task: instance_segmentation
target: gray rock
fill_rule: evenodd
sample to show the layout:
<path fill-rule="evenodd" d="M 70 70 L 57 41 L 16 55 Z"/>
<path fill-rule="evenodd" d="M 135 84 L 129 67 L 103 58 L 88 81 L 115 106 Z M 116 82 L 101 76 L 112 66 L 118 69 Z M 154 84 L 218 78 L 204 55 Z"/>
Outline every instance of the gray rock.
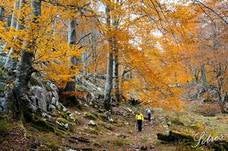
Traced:
<path fill-rule="evenodd" d="M 75 122 L 76 120 L 75 115 L 76 114 L 72 113 L 69 115 L 69 119 Z"/>
<path fill-rule="evenodd" d="M 65 123 L 64 126 L 66 129 L 69 129 L 69 124 L 67 123 Z"/>
<path fill-rule="evenodd" d="M 67 108 L 63 106 L 62 110 L 63 112 L 67 112 Z"/>
<path fill-rule="evenodd" d="M 30 95 L 31 95 L 30 97 L 32 101 L 32 104 L 36 106 L 37 108 L 42 110 L 43 111 L 47 111 L 47 107 L 48 101 L 47 93 L 46 89 L 43 88 L 39 86 L 32 86 L 30 89 Z"/>
<path fill-rule="evenodd" d="M 57 124 L 63 128 L 67 130 L 68 130 L 70 125 L 69 124 L 67 120 L 62 118 L 58 118 L 56 121 Z"/>
<path fill-rule="evenodd" d="M 56 105 L 55 107 L 52 103 L 50 106 L 49 104 L 49 111 L 51 111 L 51 112 L 55 110 L 56 110 Z"/>
<path fill-rule="evenodd" d="M 31 105 L 34 112 L 35 111 L 38 109 L 39 109 L 44 112 L 52 112 L 56 110 L 61 110 L 66 111 L 66 109 L 59 101 L 58 89 L 56 85 L 49 81 L 46 81 L 42 79 L 43 78 L 38 75 L 34 74 L 32 76 L 32 81 L 31 79 L 30 86 L 29 97 L 31 101 Z"/>
<path fill-rule="evenodd" d="M 96 121 L 90 120 L 88 124 L 90 126 L 96 126 L 98 125 L 94 122 Z"/>
<path fill-rule="evenodd" d="M 7 103 L 5 98 L 3 97 L 4 98 L 0 97 L 0 112 L 5 112 L 7 109 Z"/>

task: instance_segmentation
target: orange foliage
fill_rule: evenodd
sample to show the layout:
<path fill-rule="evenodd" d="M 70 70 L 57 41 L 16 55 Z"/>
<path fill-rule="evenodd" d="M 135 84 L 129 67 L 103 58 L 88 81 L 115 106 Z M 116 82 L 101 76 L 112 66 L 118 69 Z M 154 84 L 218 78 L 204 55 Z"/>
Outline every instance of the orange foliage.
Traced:
<path fill-rule="evenodd" d="M 59 86 L 64 87 L 67 81 L 71 81 L 74 76 L 80 72 L 80 65 L 76 66 L 71 64 L 68 58 L 75 57 L 80 57 L 83 51 L 87 51 L 92 46 L 86 45 L 82 49 L 80 45 L 68 46 L 66 39 L 66 27 L 65 22 L 70 19 L 76 19 L 80 20 L 77 27 L 79 36 L 92 30 L 98 31 L 101 35 L 96 42 L 96 55 L 88 66 L 88 71 L 97 74 L 104 74 L 107 62 L 106 60 L 107 52 L 111 51 L 107 41 L 110 37 L 115 39 L 119 57 L 120 87 L 124 96 L 129 97 L 135 97 L 141 100 L 146 104 L 150 104 L 155 107 L 163 107 L 171 109 L 181 110 L 183 104 L 180 97 L 183 91 L 182 86 L 192 79 L 192 74 L 189 68 L 195 67 L 208 59 L 213 61 L 208 63 L 209 69 L 213 71 L 214 62 L 220 63 L 224 63 L 227 57 L 227 50 L 223 47 L 217 51 L 206 51 L 209 50 L 214 50 L 212 41 L 203 40 L 199 38 L 200 28 L 203 24 L 199 23 L 204 12 L 199 5 L 192 3 L 185 4 L 184 2 L 172 3 L 162 2 L 158 0 L 147 0 L 143 1 L 135 0 L 126 0 L 122 1 L 106 0 L 94 1 L 82 0 L 60 0 L 55 2 L 48 1 L 42 3 L 42 14 L 39 20 L 39 29 L 35 31 L 31 34 L 29 29 L 17 30 L 7 27 L 5 22 L 0 22 L 0 36 L 3 42 L 7 44 L 7 48 L 14 48 L 14 55 L 16 58 L 23 48 L 23 44 L 31 40 L 31 36 L 36 36 L 35 50 L 29 50 L 35 53 L 34 67 L 49 79 L 56 82 Z M 8 13 L 15 11 L 17 17 L 25 20 L 24 24 L 32 29 L 34 28 L 30 17 L 31 9 L 27 4 L 24 8 L 17 10 L 12 10 L 14 4 L 8 0 L 1 0 L 0 3 L 9 10 Z M 106 15 L 104 10 L 106 5 L 110 10 L 111 25 L 107 25 L 105 21 Z M 132 68 L 131 72 L 133 76 L 128 79 L 120 76 L 127 68 Z M 206 3 L 210 7 L 215 7 L 220 2 L 210 0 Z M 224 39 L 223 44 L 228 41 L 225 34 L 218 38 Z M 84 93 L 74 92 L 76 96 L 84 96 Z M 201 44 L 208 45 L 210 47 L 202 49 Z M 88 7 L 81 9 L 89 3 Z M 9 49 L 4 50 L 9 52 Z M 214 75 L 209 76 L 214 78 Z"/>

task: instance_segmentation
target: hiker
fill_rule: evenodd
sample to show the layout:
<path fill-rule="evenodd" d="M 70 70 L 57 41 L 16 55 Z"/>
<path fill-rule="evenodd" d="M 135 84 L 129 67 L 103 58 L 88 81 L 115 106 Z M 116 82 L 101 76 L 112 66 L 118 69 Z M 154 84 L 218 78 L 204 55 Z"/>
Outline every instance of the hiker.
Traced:
<path fill-rule="evenodd" d="M 146 108 L 146 113 L 148 121 L 151 122 L 152 115 L 152 111 L 149 107 L 147 110 Z"/>
<path fill-rule="evenodd" d="M 138 132 L 141 132 L 142 130 L 142 126 L 144 118 L 143 114 L 138 112 L 136 114 L 137 126 Z"/>

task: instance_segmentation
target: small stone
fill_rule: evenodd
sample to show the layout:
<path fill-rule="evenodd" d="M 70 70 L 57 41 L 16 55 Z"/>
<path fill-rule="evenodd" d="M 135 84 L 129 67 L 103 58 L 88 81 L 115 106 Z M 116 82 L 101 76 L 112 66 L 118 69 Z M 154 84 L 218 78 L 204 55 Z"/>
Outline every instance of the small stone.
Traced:
<path fill-rule="evenodd" d="M 88 124 L 90 126 L 97 126 L 97 124 L 92 120 L 90 120 Z"/>
<path fill-rule="evenodd" d="M 133 114 L 134 113 L 133 110 L 128 107 L 127 108 L 127 109 L 129 112 Z"/>
<path fill-rule="evenodd" d="M 64 127 L 67 129 L 69 129 L 69 124 L 67 123 L 63 125 L 65 126 Z"/>
<path fill-rule="evenodd" d="M 125 125 L 129 125 L 129 123 L 128 122 L 124 122 Z"/>
<path fill-rule="evenodd" d="M 69 116 L 70 120 L 74 121 L 75 122 L 76 121 L 75 116 L 72 112 Z"/>
<path fill-rule="evenodd" d="M 75 111 L 75 114 L 81 115 L 81 113 L 77 111 Z"/>
<path fill-rule="evenodd" d="M 108 121 L 112 123 L 115 121 L 111 118 L 108 118 Z"/>
<path fill-rule="evenodd" d="M 42 117 L 46 117 L 47 115 L 47 113 L 43 112 L 42 111 L 42 115 L 41 113 Z"/>
<path fill-rule="evenodd" d="M 65 112 L 67 111 L 67 108 L 63 106 L 63 110 L 62 108 L 63 112 Z"/>
<path fill-rule="evenodd" d="M 66 113 L 69 117 L 71 115 L 69 114 L 73 114 L 69 111 L 66 111 Z"/>
<path fill-rule="evenodd" d="M 56 110 L 56 107 L 52 104 L 50 105 L 49 106 L 49 110 L 52 111 Z"/>
<path fill-rule="evenodd" d="M 85 103 L 84 105 L 85 107 L 89 107 L 89 105 Z"/>
<path fill-rule="evenodd" d="M 73 149 L 72 149 L 68 149 L 65 151 L 77 151 Z"/>
<path fill-rule="evenodd" d="M 118 134 L 117 137 L 121 138 L 125 138 L 124 139 L 128 137 L 128 136 L 122 134 Z"/>

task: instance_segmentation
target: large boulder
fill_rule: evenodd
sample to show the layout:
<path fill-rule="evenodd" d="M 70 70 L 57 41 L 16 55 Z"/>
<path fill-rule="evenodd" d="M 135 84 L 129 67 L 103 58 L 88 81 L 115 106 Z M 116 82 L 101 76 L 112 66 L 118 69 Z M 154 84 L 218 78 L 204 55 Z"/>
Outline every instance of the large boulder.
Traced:
<path fill-rule="evenodd" d="M 61 107 L 61 103 L 60 105 L 59 100 L 58 89 L 56 85 L 50 81 L 46 80 L 43 80 L 41 77 L 34 74 L 33 76 L 32 74 L 32 79 L 30 83 L 28 97 L 30 98 L 31 106 L 31 107 L 33 111 L 37 111 L 38 109 L 43 112 L 51 112 L 57 109 L 60 109 Z"/>
<path fill-rule="evenodd" d="M 57 109 L 62 109 L 63 107 L 59 102 L 58 88 L 57 87 L 53 82 L 46 80 L 38 73 L 34 73 L 31 75 L 31 79 L 29 82 L 29 90 L 26 97 L 28 99 L 30 108 L 35 112 L 39 110 L 43 112 L 51 112 Z M 7 61 L 7 54 L 1 51 L 1 44 L 0 46 L 0 112 L 8 110 L 7 109 L 7 100 L 14 100 L 13 95 L 12 91 L 11 91 L 13 87 L 12 84 L 15 79 L 15 75 L 16 65 L 17 62 L 10 58 L 8 63 L 6 67 L 5 64 L 6 59 Z"/>

